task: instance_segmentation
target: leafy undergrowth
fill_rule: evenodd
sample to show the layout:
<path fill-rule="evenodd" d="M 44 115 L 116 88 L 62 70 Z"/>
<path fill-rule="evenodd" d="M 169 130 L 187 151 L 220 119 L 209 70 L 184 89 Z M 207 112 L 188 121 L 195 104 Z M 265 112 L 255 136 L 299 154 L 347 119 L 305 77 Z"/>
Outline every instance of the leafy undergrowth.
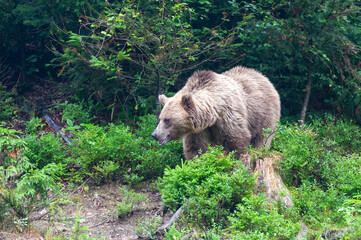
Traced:
<path fill-rule="evenodd" d="M 212 148 L 205 154 L 200 157 L 184 163 L 176 168 L 167 168 L 159 186 L 164 204 L 173 208 L 183 206 L 184 215 L 168 233 L 165 238 L 170 239 L 175 236 L 179 239 L 185 236 L 200 236 L 205 239 L 292 239 L 296 237 L 307 239 L 359 239 L 361 235 L 361 219 L 359 215 L 361 208 L 361 196 L 360 192 L 361 174 L 361 158 L 359 150 L 361 146 L 361 129 L 353 123 L 327 115 L 323 118 L 313 118 L 312 123 L 303 127 L 293 124 L 283 124 L 279 126 L 272 147 L 272 151 L 282 154 L 283 158 L 277 163 L 279 172 L 291 193 L 294 206 L 286 209 L 281 202 L 270 202 L 266 199 L 265 194 L 254 188 L 254 176 L 250 175 L 243 165 L 233 159 L 232 155 L 225 156 L 220 148 Z M 264 157 L 264 151 L 251 149 L 251 155 Z"/>
<path fill-rule="evenodd" d="M 231 154 L 226 155 L 220 147 L 210 148 L 206 154 L 189 161 L 182 160 L 182 143 L 173 142 L 161 147 L 149 136 L 156 125 L 156 118 L 150 115 L 140 118 L 135 129 L 120 123 L 103 126 L 95 125 L 85 120 L 89 116 L 78 106 L 71 105 L 71 111 L 65 111 L 69 104 L 59 105 L 66 113 L 62 120 L 68 123 L 68 135 L 72 137 L 72 144 L 66 144 L 60 136 L 41 130 L 44 124 L 40 118 L 32 118 L 27 125 L 24 133 L 10 128 L 0 127 L 0 221 L 2 231 L 15 233 L 32 234 L 48 239 L 92 239 L 110 238 L 109 234 L 99 232 L 94 237 L 88 229 L 97 225 L 81 220 L 87 217 L 85 199 L 90 200 L 96 208 L 103 207 L 104 220 L 111 216 L 115 224 L 132 219 L 135 214 L 144 218 L 132 223 L 133 234 L 147 238 L 182 239 L 291 239 L 297 236 L 302 228 L 308 228 L 305 239 L 324 239 L 335 237 L 346 239 L 357 239 L 361 234 L 361 220 L 359 216 L 361 209 L 361 161 L 360 150 L 361 128 L 353 123 L 327 115 L 322 118 L 313 118 L 311 123 L 302 127 L 292 124 L 280 124 L 271 149 L 284 157 L 277 164 L 278 170 L 291 193 L 294 206 L 286 209 L 281 202 L 269 202 L 255 183 L 256 177 Z M 151 194 L 162 194 L 157 200 L 173 211 L 182 206 L 183 213 L 176 223 L 163 235 L 157 235 L 156 228 L 163 220 L 152 209 L 139 207 L 151 203 L 149 191 L 137 189 L 145 182 L 151 182 Z M 44 219 L 55 226 L 67 218 L 72 227 L 63 232 L 50 227 L 40 230 L 33 227 L 35 222 Z M 60 210 L 70 202 L 74 203 L 71 217 L 58 218 Z M 103 193 L 96 195 L 94 188 L 115 185 L 117 190 L 110 189 L 109 194 Z M 253 155 L 264 156 L 264 151 L 251 149 Z M 101 199 L 111 198 L 111 204 L 103 204 Z M 120 184 L 129 186 L 119 188 Z"/>

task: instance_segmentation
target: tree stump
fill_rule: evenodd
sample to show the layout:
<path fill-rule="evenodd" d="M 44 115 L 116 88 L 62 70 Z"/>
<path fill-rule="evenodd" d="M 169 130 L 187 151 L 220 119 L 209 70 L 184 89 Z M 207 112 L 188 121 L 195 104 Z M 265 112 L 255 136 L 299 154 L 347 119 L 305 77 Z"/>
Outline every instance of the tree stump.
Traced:
<path fill-rule="evenodd" d="M 251 156 L 246 154 L 241 157 L 242 163 L 249 167 L 252 172 L 259 175 L 256 181 L 256 185 L 261 188 L 263 188 L 267 196 L 270 201 L 279 201 L 283 202 L 284 206 L 288 208 L 294 205 L 292 201 L 288 190 L 284 184 L 280 175 L 275 169 L 276 162 L 281 159 L 280 155 L 269 156 L 262 159 L 257 159 L 254 161 L 252 161 Z"/>

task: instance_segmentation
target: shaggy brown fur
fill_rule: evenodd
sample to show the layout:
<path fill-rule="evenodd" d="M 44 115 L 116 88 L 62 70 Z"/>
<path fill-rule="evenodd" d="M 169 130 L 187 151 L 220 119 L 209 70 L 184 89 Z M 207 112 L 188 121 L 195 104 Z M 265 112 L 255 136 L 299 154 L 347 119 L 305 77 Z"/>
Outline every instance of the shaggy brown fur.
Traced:
<path fill-rule="evenodd" d="M 268 138 L 263 135 L 265 129 L 269 128 L 274 129 L 276 124 L 280 117 L 280 101 L 278 93 L 268 79 L 263 75 L 255 70 L 242 67 L 236 67 L 221 74 L 217 74 L 210 71 L 197 71 L 189 78 L 185 86 L 172 99 L 162 95 L 158 97 L 164 107 L 159 117 L 159 124 L 152 135 L 162 145 L 169 141 L 183 138 L 183 143 L 184 153 L 187 159 L 191 159 L 198 154 L 199 150 L 206 151 L 209 145 L 223 145 L 226 151 L 231 151 L 236 150 L 240 154 L 245 148 L 251 144 L 255 147 L 260 147 L 264 145 L 269 146 L 273 136 Z"/>

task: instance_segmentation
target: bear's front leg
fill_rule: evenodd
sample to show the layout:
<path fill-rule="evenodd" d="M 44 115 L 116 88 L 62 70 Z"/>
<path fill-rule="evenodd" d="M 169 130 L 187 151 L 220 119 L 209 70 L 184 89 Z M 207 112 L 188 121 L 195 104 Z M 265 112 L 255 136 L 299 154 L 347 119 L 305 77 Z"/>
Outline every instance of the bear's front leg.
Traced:
<path fill-rule="evenodd" d="M 202 153 L 204 153 L 208 150 L 208 146 L 210 143 L 210 136 L 208 131 L 204 129 L 204 131 L 195 134 L 191 134 L 183 138 L 183 148 L 185 156 L 187 160 L 193 159 L 195 156 L 199 155 L 199 153 L 200 149 Z"/>
<path fill-rule="evenodd" d="M 246 128 L 246 124 L 243 120 L 242 123 L 224 126 L 223 129 L 224 139 L 222 144 L 226 152 L 236 151 L 235 156 L 236 159 L 239 159 L 240 156 L 249 145 L 250 145 L 251 141 L 251 134 L 247 127 Z"/>

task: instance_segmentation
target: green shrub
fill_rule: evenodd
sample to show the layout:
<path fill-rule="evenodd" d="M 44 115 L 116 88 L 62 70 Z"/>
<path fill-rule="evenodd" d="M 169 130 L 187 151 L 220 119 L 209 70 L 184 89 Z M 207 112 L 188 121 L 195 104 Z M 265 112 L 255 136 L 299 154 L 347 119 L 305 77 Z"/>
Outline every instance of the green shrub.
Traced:
<path fill-rule="evenodd" d="M 165 231 L 165 234 L 164 239 L 166 240 L 183 239 L 189 232 L 189 230 L 185 229 L 184 228 L 179 230 L 174 223 L 169 229 Z"/>
<path fill-rule="evenodd" d="M 40 127 L 40 128 L 44 126 L 45 125 L 41 123 L 42 121 L 42 119 L 41 118 L 33 117 L 29 120 L 30 121 L 26 123 L 26 132 L 32 134 L 38 133 L 37 132 L 38 128 Z"/>
<path fill-rule="evenodd" d="M 326 114 L 323 118 L 319 118 L 315 117 L 312 118 L 312 125 L 317 131 L 319 135 L 318 138 L 323 142 L 324 142 L 327 149 L 332 149 L 332 151 L 339 152 L 340 154 L 349 153 L 360 152 L 361 146 L 361 128 L 352 121 L 342 120 L 344 119 L 338 119 L 330 114 Z"/>
<path fill-rule="evenodd" d="M 283 159 L 280 164 L 282 177 L 287 185 L 300 186 L 303 180 L 313 181 L 313 179 L 319 179 L 321 182 L 323 177 L 321 173 L 324 166 L 327 165 L 330 158 L 324 155 L 324 148 L 318 141 L 318 135 L 311 126 L 306 125 L 302 127 L 295 125 L 280 125 L 273 142 L 273 147 L 283 155 Z"/>
<path fill-rule="evenodd" d="M 224 222 L 229 213 L 233 211 L 238 203 L 242 202 L 243 198 L 251 194 L 254 184 L 255 178 L 250 175 L 247 168 L 243 166 L 242 162 L 234 158 L 232 154 L 226 155 L 220 146 L 215 148 L 210 148 L 208 152 L 195 159 L 185 162 L 180 166 L 178 166 L 174 169 L 166 168 L 164 176 L 160 181 L 159 187 L 162 196 L 162 200 L 165 205 L 174 209 L 184 205 L 184 211 L 189 221 L 203 224 L 210 225 L 214 222 Z"/>
<path fill-rule="evenodd" d="M 159 146 L 158 142 L 151 137 L 151 133 L 153 132 L 157 125 L 157 120 L 155 115 L 147 115 L 142 117 L 141 117 L 138 123 L 138 127 L 136 131 L 136 135 L 138 136 L 138 142 L 141 148 L 142 154 L 140 160 L 137 164 L 136 169 L 138 173 L 146 179 L 156 178 L 163 175 L 164 169 L 168 166 L 172 168 L 181 163 L 181 158 L 183 154 L 182 141 L 172 141 L 163 146 Z"/>
<path fill-rule="evenodd" d="M 326 118 L 325 125 L 320 119 L 314 120 L 314 125 L 300 127 L 296 125 L 281 125 L 275 138 L 273 145 L 283 156 L 280 166 L 281 174 L 286 185 L 299 187 L 304 182 L 316 182 L 325 192 L 331 187 L 337 187 L 340 192 L 351 196 L 360 194 L 361 190 L 361 174 L 358 169 L 361 163 L 361 157 L 357 154 L 348 154 L 347 152 L 356 150 L 356 146 L 361 142 L 354 138 L 353 141 L 349 141 L 354 133 L 357 135 L 360 129 L 351 123 L 347 123 L 339 120 L 340 125 L 336 124 L 329 124 L 330 120 Z M 340 130 L 340 126 L 345 127 Z M 327 132 L 334 134 L 326 134 Z"/>
<path fill-rule="evenodd" d="M 122 218 L 126 216 L 134 211 L 134 207 L 142 203 L 147 203 L 148 205 L 148 196 L 143 193 L 136 193 L 135 191 L 124 186 L 123 185 L 120 189 L 122 193 L 122 202 L 118 203 L 116 208 L 118 217 Z"/>
<path fill-rule="evenodd" d="M 51 163 L 45 165 L 40 169 L 36 168 L 37 165 L 31 163 L 25 154 L 28 150 L 26 141 L 18 136 L 19 132 L 11 129 L 0 127 L 0 153 L 4 159 L 0 164 L 0 205 L 4 206 L 0 210 L 0 220 L 5 221 L 6 215 L 2 214 L 4 211 L 9 213 L 8 217 L 14 217 L 10 222 L 15 224 L 19 228 L 26 226 L 28 220 L 28 216 L 35 207 L 47 206 L 49 194 L 59 193 L 60 186 L 59 177 L 64 171 L 64 165 Z"/>
<path fill-rule="evenodd" d="M 322 222 L 326 220 L 330 223 L 342 221 L 342 215 L 337 212 L 339 208 L 345 200 L 345 194 L 339 191 L 336 187 L 332 187 L 325 191 L 321 189 L 314 183 L 304 182 L 301 187 L 295 190 L 294 197 L 294 206 L 298 209 L 301 216 L 306 222 L 311 224 L 317 222 Z"/>
<path fill-rule="evenodd" d="M 53 133 L 49 132 L 47 133 L 43 133 L 40 137 L 37 135 L 27 135 L 24 139 L 26 142 L 27 148 L 24 152 L 24 155 L 28 158 L 31 163 L 35 164 L 36 167 L 40 169 L 48 164 L 53 163 L 55 164 L 66 163 L 66 159 L 70 153 L 68 147 L 63 143 L 63 139 Z"/>
<path fill-rule="evenodd" d="M 154 239 L 156 238 L 157 228 L 161 223 L 162 222 L 162 218 L 158 216 L 150 218 L 146 219 L 145 219 L 142 221 L 140 220 L 135 230 L 135 233 L 139 236 L 148 239 Z"/>
<path fill-rule="evenodd" d="M 79 168 L 79 172 L 76 174 L 89 175 L 102 178 L 108 181 L 110 180 L 110 175 L 119 174 L 117 175 L 123 174 L 128 171 L 129 168 L 132 168 L 133 162 L 139 159 L 140 154 L 139 145 L 137 142 L 136 136 L 130 132 L 130 129 L 122 124 L 118 125 L 110 124 L 109 127 L 103 127 L 90 124 L 80 124 L 84 128 L 75 132 L 76 137 L 72 149 L 72 158 L 69 160 L 71 164 L 75 165 Z M 107 163 L 107 167 L 102 165 L 101 163 Z M 125 166 L 123 167 L 117 167 L 115 166 Z"/>
<path fill-rule="evenodd" d="M 95 171 L 90 174 L 95 181 L 96 184 L 99 184 L 104 181 L 104 182 L 109 183 L 111 180 L 113 175 L 115 175 L 117 169 L 120 167 L 118 163 L 108 160 L 104 161 L 102 161 L 98 163 L 98 165 L 93 167 L 94 170 Z"/>
<path fill-rule="evenodd" d="M 293 200 L 295 208 L 297 209 L 303 222 L 308 226 L 308 235 L 310 239 L 313 239 L 319 237 L 328 232 L 333 232 L 338 231 L 343 228 L 347 228 L 351 226 L 347 221 L 346 217 L 340 210 L 346 200 L 345 194 L 341 192 L 335 187 L 330 187 L 327 191 L 323 190 L 314 183 L 304 182 L 301 187 L 295 190 Z"/>
<path fill-rule="evenodd" d="M 303 220 L 308 226 L 310 236 L 315 237 L 320 236 L 330 231 L 335 231 L 339 228 L 354 226 L 354 222 L 358 222 L 358 218 L 352 218 L 353 223 L 348 223 L 346 215 L 341 214 L 339 210 L 347 198 L 358 196 L 361 191 L 361 174 L 360 170 L 361 158 L 359 154 L 359 149 L 360 141 L 358 140 L 360 133 L 360 128 L 352 123 L 344 120 L 336 119 L 330 115 L 327 115 L 323 118 L 313 118 L 312 125 L 308 125 L 301 127 L 294 125 L 281 125 L 273 143 L 274 148 L 282 154 L 283 158 L 280 162 L 280 173 L 283 179 L 288 186 L 293 186 L 293 199 L 295 206 Z"/>
<path fill-rule="evenodd" d="M 70 172 L 71 179 L 80 179 L 78 177 L 91 176 L 97 184 L 108 182 L 115 178 L 120 178 L 130 184 L 135 184 L 144 179 L 153 179 L 162 175 L 166 166 L 173 167 L 181 161 L 182 145 L 180 142 L 173 142 L 161 147 L 151 137 L 151 131 L 155 126 L 157 121 L 155 116 L 148 115 L 140 118 L 138 129 L 133 130 L 121 123 L 117 125 L 111 124 L 108 126 L 99 126 L 91 124 L 80 124 L 79 128 L 73 130 L 74 137 L 72 146 L 64 145 L 62 139 L 50 133 L 42 135 L 40 138 L 34 135 L 27 136 L 26 140 L 29 148 L 25 155 L 35 164 L 40 168 L 49 163 L 63 163 L 67 164 Z"/>
<path fill-rule="evenodd" d="M 361 156 L 358 154 L 351 154 L 353 155 L 341 156 L 327 170 L 327 174 L 329 177 L 329 181 L 331 185 L 337 188 L 340 192 L 345 194 L 350 197 L 356 196 L 361 194 L 361 173 L 360 169 L 361 163 Z"/>
<path fill-rule="evenodd" d="M 358 195 L 351 199 L 346 199 L 342 207 L 337 211 L 341 214 L 342 214 L 348 226 L 348 227 L 342 236 L 344 240 L 345 239 L 357 239 L 357 237 L 361 236 L 361 216 L 360 218 L 361 210 L 361 195 Z"/>
<path fill-rule="evenodd" d="M 258 230 L 253 230 L 255 231 L 241 232 L 237 234 L 239 235 L 232 236 L 232 239 L 237 240 L 269 240 L 270 238 L 267 233 L 266 235 L 265 233 Z"/>
<path fill-rule="evenodd" d="M 11 120 L 14 116 L 16 111 L 18 108 L 14 100 L 14 94 L 6 90 L 6 89 L 2 84 L 0 81 L 0 121 L 7 121 Z"/>
<path fill-rule="evenodd" d="M 17 184 L 18 196 L 20 198 L 30 197 L 35 202 L 41 200 L 47 200 L 48 194 L 46 194 L 50 191 L 54 193 L 60 189 L 61 183 L 56 180 L 60 180 L 59 176 L 64 175 L 64 165 L 51 163 L 45 166 L 41 169 L 32 169 L 23 175 L 21 179 Z"/>
<path fill-rule="evenodd" d="M 244 198 L 242 203 L 237 205 L 236 211 L 228 219 L 230 223 L 230 227 L 228 229 L 233 236 L 238 236 L 238 239 L 293 239 L 300 229 L 300 224 L 295 216 L 296 216 L 295 212 L 292 208 L 287 210 L 290 217 L 285 216 L 285 213 L 281 214 L 279 208 L 274 204 L 268 203 L 266 197 L 262 194 L 258 195 L 252 195 Z"/>
<path fill-rule="evenodd" d="M 90 123 L 93 118 L 90 113 L 90 112 L 84 109 L 83 106 L 75 103 L 70 103 L 67 101 L 63 102 L 65 103 L 56 103 L 56 108 L 60 109 L 62 113 L 62 121 L 66 122 L 71 128 L 76 123 Z"/>

